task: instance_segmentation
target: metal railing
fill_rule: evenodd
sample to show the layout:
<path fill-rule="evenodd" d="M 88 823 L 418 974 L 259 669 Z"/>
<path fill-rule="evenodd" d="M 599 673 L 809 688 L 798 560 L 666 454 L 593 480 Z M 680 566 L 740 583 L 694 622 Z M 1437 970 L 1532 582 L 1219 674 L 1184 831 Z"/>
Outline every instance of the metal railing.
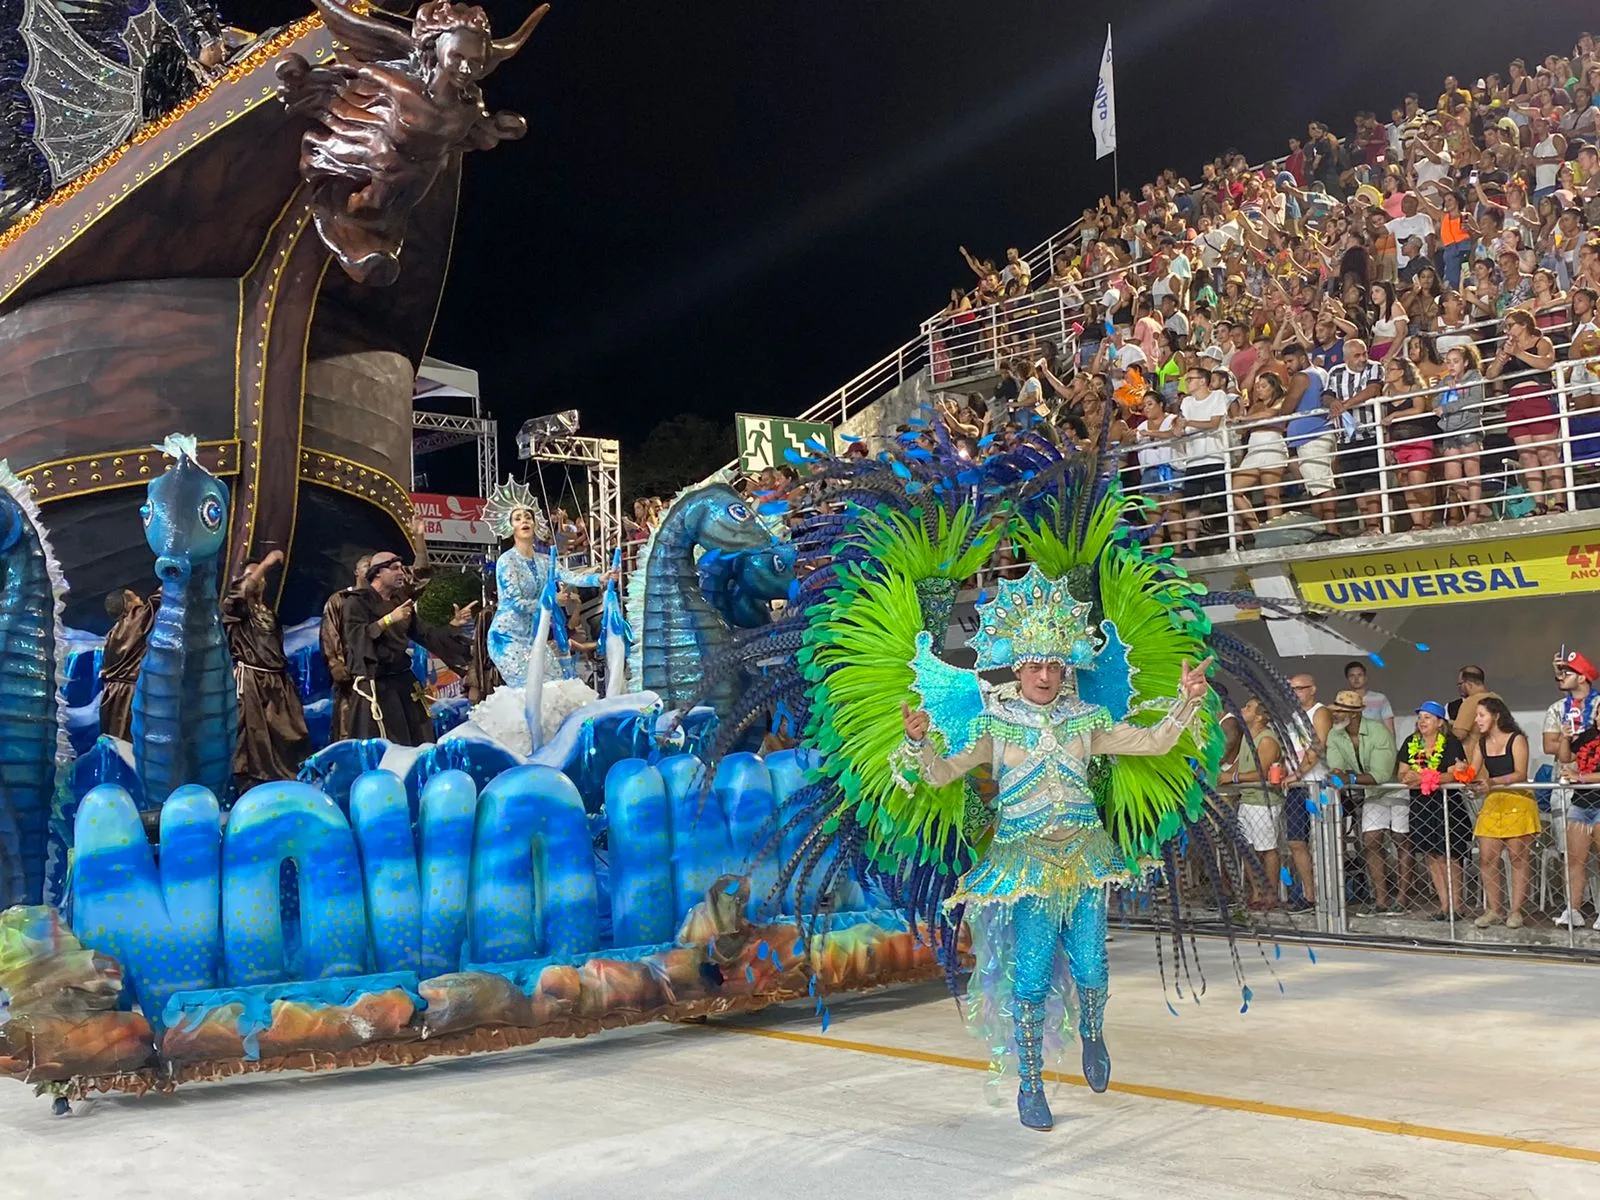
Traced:
<path fill-rule="evenodd" d="M 1245 881 L 1245 893 L 1228 896 L 1229 912 L 1218 917 L 1249 924 L 1259 912 L 1264 923 L 1337 936 L 1546 947 L 1600 954 L 1600 824 L 1589 824 L 1594 806 L 1600 806 L 1600 785 L 1563 783 L 1558 777 L 1485 789 L 1447 782 L 1424 795 L 1396 782 L 1359 788 L 1319 782 L 1297 790 L 1256 783 L 1218 788 L 1234 807 L 1241 837 L 1259 847 L 1263 828 L 1274 828 L 1275 847 L 1260 853 L 1264 874 Z M 1487 796 L 1496 795 L 1497 810 L 1507 806 L 1506 793 L 1538 830 L 1513 837 L 1487 838 L 1477 831 Z M 1207 904 L 1193 863 L 1184 882 L 1194 903 Z M 1303 804 L 1306 820 L 1293 824 L 1289 809 Z"/>
<path fill-rule="evenodd" d="M 1063 352 L 1063 360 L 1070 362 L 1091 317 L 1086 295 L 1097 294 L 1111 278 L 1126 272 L 1122 269 L 1110 271 L 1062 286 L 1048 286 L 1033 293 L 961 313 L 937 316 L 924 325 L 925 356 L 932 365 L 930 378 L 934 388 L 953 388 L 962 383 L 995 376 L 1004 362 L 1017 357 L 1034 358 L 1048 342 Z"/>
<path fill-rule="evenodd" d="M 936 388 L 948 388 L 965 382 L 996 375 L 1003 360 L 1038 353 L 1044 343 L 1054 341 L 1060 349 L 1071 344 L 1064 292 L 1054 291 L 1020 298 L 948 318 L 927 332 L 928 358 L 932 364 L 931 381 Z M 1081 301 L 1070 315 L 1082 314 Z"/>
<path fill-rule="evenodd" d="M 1174 450 L 1171 480 L 1144 476 L 1133 444 L 1117 455 L 1127 492 L 1149 500 L 1148 518 L 1160 523 L 1152 539 L 1203 555 L 1247 549 L 1264 527 L 1292 515 L 1320 526 L 1320 534 L 1334 537 L 1388 534 L 1519 516 L 1523 507 L 1567 510 L 1600 506 L 1600 357 L 1556 363 L 1549 372 L 1521 371 L 1459 387 L 1449 379 L 1424 389 L 1376 397 L 1354 414 L 1368 440 L 1354 441 L 1326 408 L 1254 419 L 1224 418 L 1220 431 L 1225 448 L 1221 461 L 1191 462 L 1185 450 L 1214 432 L 1187 433 L 1165 440 Z M 1405 420 L 1434 420 L 1441 400 L 1450 400 L 1453 430 L 1406 433 Z M 1219 477 L 1221 482 L 1200 499 L 1185 500 L 1181 490 L 1184 478 Z M 1401 417 L 1393 410 L 1417 397 L 1427 397 L 1430 416 Z M 1547 374 L 1555 386 L 1535 382 Z"/>

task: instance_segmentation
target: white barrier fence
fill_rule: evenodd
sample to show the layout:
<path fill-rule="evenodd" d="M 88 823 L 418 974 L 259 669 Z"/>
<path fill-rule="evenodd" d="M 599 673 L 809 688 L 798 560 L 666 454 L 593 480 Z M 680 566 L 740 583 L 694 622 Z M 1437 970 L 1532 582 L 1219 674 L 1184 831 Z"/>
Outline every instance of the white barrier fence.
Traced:
<path fill-rule="evenodd" d="M 1320 785 L 1320 791 L 1250 786 L 1219 789 L 1232 805 L 1245 800 L 1240 836 L 1259 845 L 1260 812 L 1270 812 L 1277 829 L 1276 847 L 1261 854 L 1265 874 L 1245 882 L 1245 895 L 1230 895 L 1228 919 L 1244 922 L 1255 920 L 1342 936 L 1546 946 L 1600 953 L 1600 786 L 1567 784 L 1556 779 L 1497 787 L 1493 792 L 1517 794 L 1524 812 L 1536 813 L 1537 831 L 1513 837 L 1486 837 L 1478 832 L 1486 790 L 1449 783 L 1424 796 L 1396 783 L 1357 789 Z M 1183 883 L 1198 904 L 1208 899 L 1197 890 L 1199 871 L 1190 863 Z M 1298 804 L 1307 812 L 1298 823 L 1288 810 Z"/>

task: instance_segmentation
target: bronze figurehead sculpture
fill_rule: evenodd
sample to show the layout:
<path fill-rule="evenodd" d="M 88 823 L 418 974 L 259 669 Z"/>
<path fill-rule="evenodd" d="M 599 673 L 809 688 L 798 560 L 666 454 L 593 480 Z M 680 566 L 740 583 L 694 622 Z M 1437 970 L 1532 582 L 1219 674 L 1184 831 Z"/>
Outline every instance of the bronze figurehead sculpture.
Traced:
<path fill-rule="evenodd" d="M 549 9 L 548 3 L 537 7 L 509 39 L 494 40 L 483 8 L 444 0 L 430 0 L 417 9 L 409 29 L 338 0 L 313 0 L 340 47 L 328 65 L 313 67 L 301 54 L 288 54 L 278 63 L 279 93 L 291 113 L 308 116 L 314 124 L 302 140 L 301 175 L 312 190 L 313 213 L 319 236 L 353 280 L 382 286 L 395 281 L 408 218 L 454 154 L 470 149 L 488 149 L 526 134 L 526 121 L 514 112 L 488 112 L 478 83 L 518 52 Z"/>

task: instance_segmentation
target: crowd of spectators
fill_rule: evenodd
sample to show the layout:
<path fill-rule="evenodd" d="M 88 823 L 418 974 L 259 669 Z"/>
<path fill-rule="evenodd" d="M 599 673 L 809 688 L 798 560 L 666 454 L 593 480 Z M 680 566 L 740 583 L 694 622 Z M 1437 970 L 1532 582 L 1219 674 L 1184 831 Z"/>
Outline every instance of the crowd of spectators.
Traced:
<path fill-rule="evenodd" d="M 669 500 L 662 497 L 640 497 L 634 500 L 630 512 L 624 514 L 623 522 L 626 539 L 630 542 L 645 542 L 659 525 Z"/>
<path fill-rule="evenodd" d="M 1406 736 L 1397 736 L 1395 706 L 1370 681 L 1367 663 L 1345 663 L 1341 688 L 1324 704 L 1314 676 L 1299 673 L 1290 680 L 1314 738 L 1282 740 L 1258 700 L 1223 718 L 1228 741 L 1218 781 L 1236 800 L 1240 835 L 1262 856 L 1264 872 L 1242 899 L 1249 910 L 1266 911 L 1281 906 L 1279 879 L 1291 910 L 1309 909 L 1316 893 L 1308 813 L 1338 792 L 1350 855 L 1345 867 L 1348 910 L 1354 916 L 1398 916 L 1430 910 L 1434 922 L 1458 921 L 1482 929 L 1503 924 L 1513 930 L 1541 918 L 1562 929 L 1600 928 L 1600 888 L 1590 894 L 1588 858 L 1600 848 L 1600 669 L 1585 654 L 1562 647 L 1551 663 L 1558 698 L 1544 711 L 1540 742 L 1535 745 L 1479 666 L 1467 664 L 1456 673 L 1454 698 L 1448 704 L 1429 698 L 1417 704 Z M 1535 903 L 1535 871 L 1544 873 Z"/>
<path fill-rule="evenodd" d="M 1148 496 L 1162 524 L 1155 538 L 1198 553 L 1207 537 L 1229 532 L 1246 546 L 1257 527 L 1288 514 L 1318 537 L 1461 525 L 1600 502 L 1600 377 L 1586 360 L 1600 355 L 1600 136 L 1596 132 L 1600 53 L 1586 32 L 1571 52 L 1468 82 L 1448 75 L 1431 107 L 1413 92 L 1383 120 L 1361 111 L 1343 140 L 1316 121 L 1280 161 L 1256 168 L 1232 150 L 1204 165 L 1196 181 L 1169 170 L 1139 189 L 1103 199 L 1052 245 L 1047 276 L 1011 247 L 1000 265 L 960 249 L 978 284 L 970 294 L 957 288 L 928 333 L 941 419 L 977 455 L 1035 433 L 1065 445 L 1108 445 L 1129 487 Z M 992 388 L 958 390 L 996 376 Z"/>

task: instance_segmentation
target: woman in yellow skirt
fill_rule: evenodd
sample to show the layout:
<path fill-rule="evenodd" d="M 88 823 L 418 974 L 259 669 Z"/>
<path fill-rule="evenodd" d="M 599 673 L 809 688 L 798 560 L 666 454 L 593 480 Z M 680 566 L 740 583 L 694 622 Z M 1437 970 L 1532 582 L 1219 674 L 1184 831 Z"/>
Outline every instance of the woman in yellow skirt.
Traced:
<path fill-rule="evenodd" d="M 1528 894 L 1532 838 L 1541 830 L 1538 808 L 1532 792 L 1524 786 L 1528 781 L 1529 744 L 1504 702 L 1495 696 L 1481 699 L 1474 720 L 1478 737 L 1472 760 L 1478 774 L 1470 787 L 1484 797 L 1474 830 L 1480 849 L 1480 869 L 1485 899 L 1485 912 L 1474 921 L 1477 928 L 1486 928 L 1504 920 L 1509 929 L 1523 925 L 1522 910 Z M 1509 854 L 1511 866 L 1511 890 L 1509 915 L 1502 917 L 1502 851 Z"/>

